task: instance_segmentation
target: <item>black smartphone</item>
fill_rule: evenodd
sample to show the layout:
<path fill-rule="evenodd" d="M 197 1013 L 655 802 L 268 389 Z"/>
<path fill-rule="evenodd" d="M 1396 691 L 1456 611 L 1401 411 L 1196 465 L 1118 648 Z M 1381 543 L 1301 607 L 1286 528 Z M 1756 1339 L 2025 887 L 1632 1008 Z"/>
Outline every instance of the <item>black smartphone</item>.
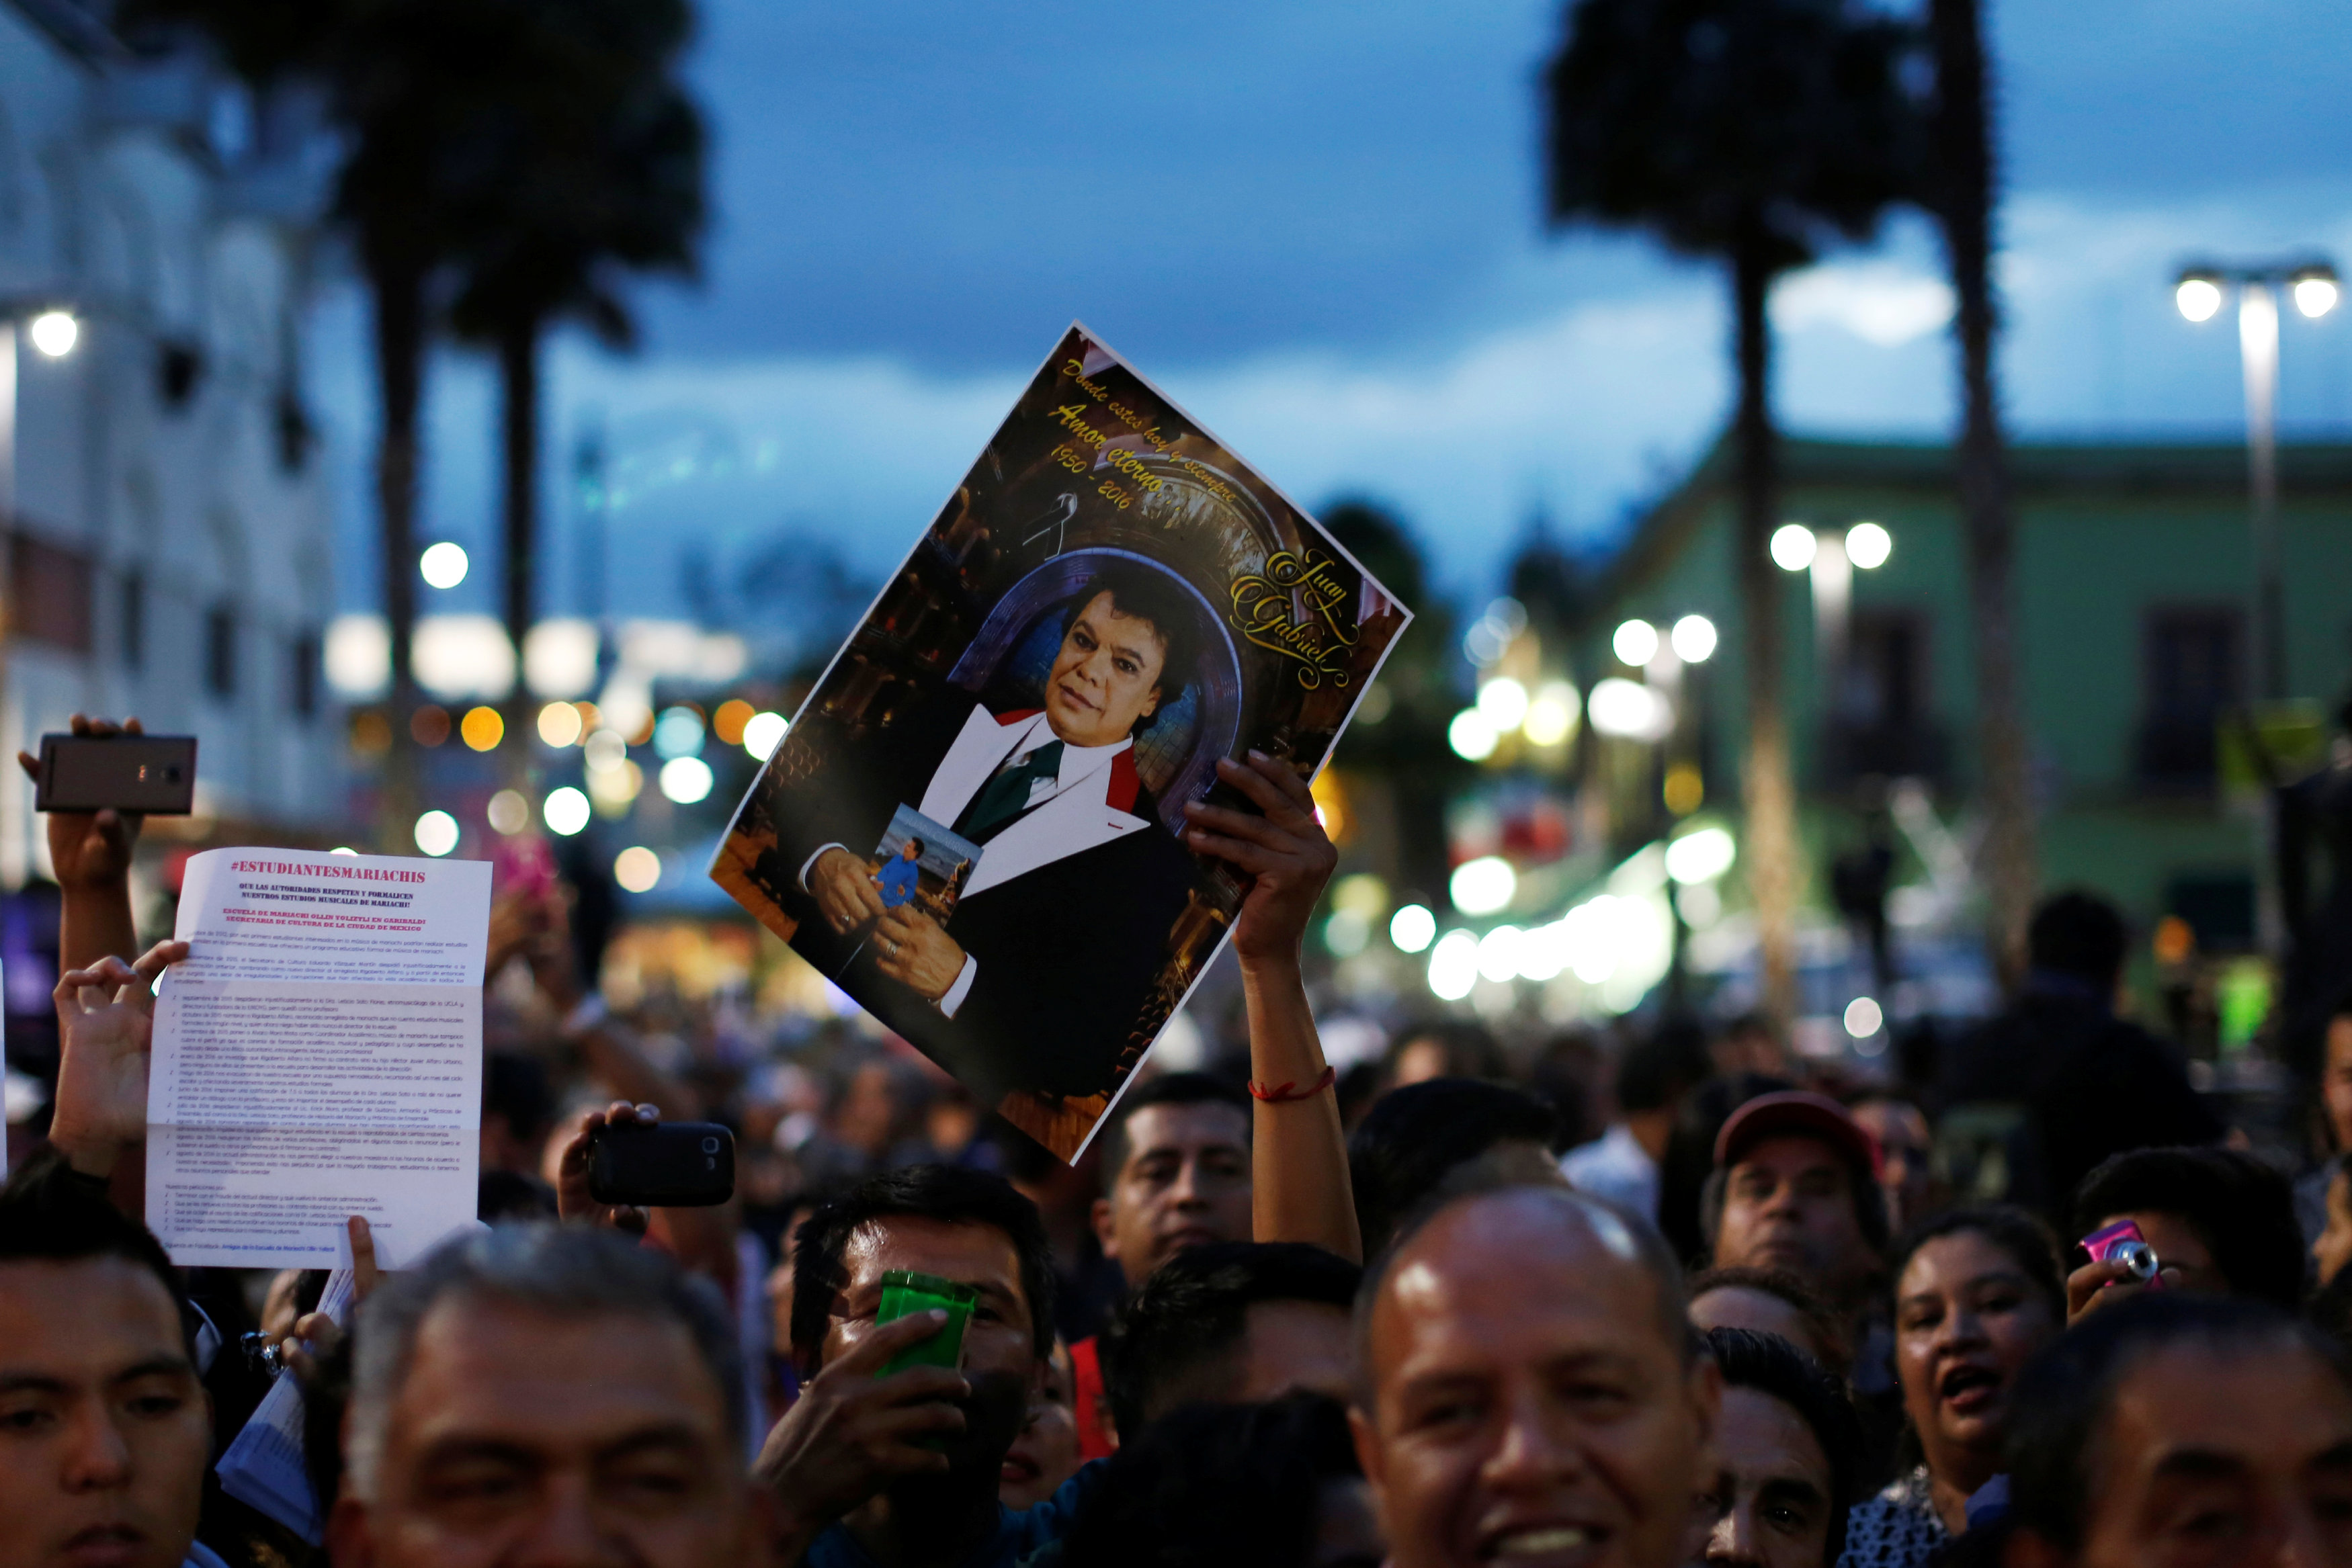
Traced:
<path fill-rule="evenodd" d="M 107 810 L 152 815 L 188 814 L 192 810 L 198 740 L 193 736 L 45 734 L 41 737 L 36 810 L 85 812 Z"/>
<path fill-rule="evenodd" d="M 653 1207 L 702 1207 L 723 1203 L 733 1194 L 735 1165 L 733 1136 L 727 1127 L 708 1122 L 651 1124 L 626 1124 L 599 1127 L 590 1133 L 589 1183 L 591 1197 L 600 1204 Z"/>

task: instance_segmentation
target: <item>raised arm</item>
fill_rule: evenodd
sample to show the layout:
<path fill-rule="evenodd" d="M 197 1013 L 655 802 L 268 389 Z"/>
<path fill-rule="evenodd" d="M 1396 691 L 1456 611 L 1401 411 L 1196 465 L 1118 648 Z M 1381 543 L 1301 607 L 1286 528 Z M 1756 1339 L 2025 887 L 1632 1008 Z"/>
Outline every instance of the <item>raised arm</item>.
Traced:
<path fill-rule="evenodd" d="M 47 831 L 53 870 L 61 890 L 60 973 L 88 969 L 110 955 L 128 961 L 139 951 L 128 883 L 131 854 L 142 821 L 140 815 L 107 810 L 95 812 L 52 812 L 47 815 Z M 142 733 L 141 722 L 134 717 L 120 723 L 75 715 L 69 727 L 76 737 Z M 38 780 L 38 761 L 30 754 L 19 751 L 19 764 L 29 779 Z"/>
<path fill-rule="evenodd" d="M 147 1096 L 156 977 L 189 954 L 185 942 L 164 942 L 149 950 L 132 966 L 110 954 L 90 967 L 64 974 L 53 993 L 60 1028 L 60 1055 L 49 1139 L 78 1173 L 111 1183 L 115 1204 L 135 1218 L 143 1218 L 143 1183 L 125 1179 L 125 1155 L 142 1149 L 147 1134 Z"/>
<path fill-rule="evenodd" d="M 1248 1020 L 1254 1094 L 1253 1230 L 1255 1240 L 1308 1242 L 1353 1261 L 1361 1261 L 1361 1246 L 1337 1100 L 1307 1001 L 1300 956 L 1306 927 L 1336 864 L 1337 853 L 1316 816 L 1308 787 L 1291 768 L 1253 750 L 1246 764 L 1220 760 L 1219 776 L 1261 808 L 1263 815 L 1197 802 L 1187 804 L 1192 848 L 1226 860 L 1255 877 L 1234 926 L 1234 946 L 1242 968 Z"/>

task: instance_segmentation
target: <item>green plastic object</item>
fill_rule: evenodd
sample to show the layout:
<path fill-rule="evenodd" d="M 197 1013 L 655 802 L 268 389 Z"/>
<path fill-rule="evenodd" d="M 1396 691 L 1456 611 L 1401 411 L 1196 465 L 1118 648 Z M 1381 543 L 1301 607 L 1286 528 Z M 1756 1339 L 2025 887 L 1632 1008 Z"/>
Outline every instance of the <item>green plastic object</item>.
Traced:
<path fill-rule="evenodd" d="M 960 1366 L 963 1335 L 979 1292 L 971 1287 L 936 1276 L 904 1270 L 889 1270 L 883 1275 L 881 1301 L 876 1320 L 878 1325 L 934 1309 L 946 1311 L 949 1319 L 937 1333 L 900 1352 L 884 1366 L 878 1375 L 887 1376 L 913 1366 L 937 1366 L 952 1369 Z"/>

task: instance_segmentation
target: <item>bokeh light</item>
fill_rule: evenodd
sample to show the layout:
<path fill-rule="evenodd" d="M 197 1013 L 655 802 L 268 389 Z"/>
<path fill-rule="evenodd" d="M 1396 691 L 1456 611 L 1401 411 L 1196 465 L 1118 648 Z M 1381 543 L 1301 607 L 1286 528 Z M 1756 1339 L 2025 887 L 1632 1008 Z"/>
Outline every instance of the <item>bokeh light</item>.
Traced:
<path fill-rule="evenodd" d="M 667 759 L 697 756 L 703 747 L 706 732 L 703 717 L 699 711 L 690 706 L 677 706 L 663 711 L 653 729 L 652 743 L 657 754 Z"/>
<path fill-rule="evenodd" d="M 1669 876 L 1676 883 L 1687 885 L 1714 881 L 1731 868 L 1736 857 L 1736 843 L 1730 831 L 1721 827 L 1706 827 L 1682 835 L 1668 844 L 1665 852 L 1665 865 Z"/>
<path fill-rule="evenodd" d="M 1424 905 L 1416 903 L 1404 904 L 1391 916 L 1389 925 L 1390 941 L 1401 951 L 1409 954 L 1417 954 L 1427 949 L 1435 936 L 1436 922 L 1433 913 Z"/>
<path fill-rule="evenodd" d="M 583 746 L 585 766 L 592 774 L 608 772 L 619 768 L 626 762 L 627 744 L 622 736 L 611 730 L 600 730 L 589 736 Z"/>
<path fill-rule="evenodd" d="M 741 745 L 746 727 L 756 712 L 750 704 L 740 699 L 730 699 L 719 705 L 711 716 L 710 732 L 723 746 Z"/>
<path fill-rule="evenodd" d="M 523 831 L 530 824 L 530 807 L 526 797 L 518 790 L 508 789 L 496 792 L 488 802 L 486 815 L 490 826 L 500 834 L 510 836 Z"/>
<path fill-rule="evenodd" d="M 753 715 L 745 724 L 740 742 L 751 757 L 762 761 L 767 760 L 782 739 L 789 727 L 784 716 L 772 711 L 762 711 Z"/>
<path fill-rule="evenodd" d="M 2223 301 L 2222 289 L 2215 279 L 2200 276 L 2183 278 L 2177 287 L 2176 302 L 2180 312 L 2189 321 L 2200 323 L 2212 318 L 2220 309 Z"/>
<path fill-rule="evenodd" d="M 1619 661 L 1633 667 L 1646 666 L 1656 653 L 1660 640 L 1656 628 L 1645 620 L 1633 619 L 1621 623 L 1616 629 L 1612 641 L 1612 651 Z"/>
<path fill-rule="evenodd" d="M 591 770 L 586 777 L 587 794 L 596 810 L 608 817 L 618 817 L 626 813 L 642 790 L 644 781 L 642 770 L 635 761 L 624 758 L 615 765 L 607 768 Z"/>
<path fill-rule="evenodd" d="M 1858 1040 L 1877 1034 L 1884 1025 L 1883 1009 L 1874 998 L 1865 996 L 1856 998 L 1845 1008 L 1843 1017 L 1843 1026 L 1848 1035 Z"/>
<path fill-rule="evenodd" d="M 1488 680 L 1479 687 L 1476 710 L 1487 720 L 1498 736 L 1518 728 L 1528 711 L 1531 701 L 1525 686 L 1517 680 L 1506 676 Z"/>
<path fill-rule="evenodd" d="M 1818 549 L 1818 542 L 1811 529 L 1800 523 L 1788 523 L 1775 531 L 1769 541 L 1769 552 L 1776 565 L 1788 571 L 1802 571 L 1811 566 Z"/>
<path fill-rule="evenodd" d="M 417 848 L 427 855 L 436 857 L 446 856 L 457 847 L 460 839 L 460 829 L 456 818 L 446 810 L 434 810 L 421 815 L 415 825 L 414 837 Z"/>
<path fill-rule="evenodd" d="M 1574 685 L 1565 681 L 1551 681 L 1539 687 L 1520 727 L 1528 741 L 1538 747 L 1550 747 L 1563 742 L 1574 732 L 1580 709 L 1580 696 Z"/>
<path fill-rule="evenodd" d="M 1456 929 L 1438 941 L 1431 954 L 1426 978 L 1432 993 L 1443 1000 L 1458 1000 L 1467 996 L 1478 978 L 1478 940 L 1468 932 Z"/>
<path fill-rule="evenodd" d="M 1687 664 L 1703 663 L 1709 659 L 1718 645 L 1718 630 L 1706 616 L 1695 613 L 1681 617 L 1672 628 L 1671 643 L 1677 656 Z"/>
<path fill-rule="evenodd" d="M 633 894 L 649 893 L 660 881 L 662 867 L 659 856 L 652 849 L 642 846 L 633 846 L 622 851 L 615 859 L 614 872 L 615 881 L 624 890 Z"/>
<path fill-rule="evenodd" d="M 50 309 L 36 315 L 28 324 L 28 333 L 35 348 L 46 357 L 57 359 L 70 353 L 79 340 L 79 329 L 78 320 L 71 313 L 62 309 Z"/>
<path fill-rule="evenodd" d="M 553 702 L 543 706 L 538 715 L 537 727 L 541 742 L 552 747 L 568 747 L 579 740 L 584 727 L 583 720 L 577 707 L 570 702 Z"/>
<path fill-rule="evenodd" d="M 1508 905 L 1517 891 L 1517 878 L 1510 862 L 1497 856 L 1483 856 L 1466 862 L 1453 872 L 1448 889 L 1454 905 L 1466 915 L 1478 915 L 1495 913 Z"/>
<path fill-rule="evenodd" d="M 504 720 L 496 708 L 478 705 L 466 714 L 460 727 L 460 733 L 466 746 L 478 752 L 487 752 L 496 748 L 503 738 Z"/>
<path fill-rule="evenodd" d="M 657 774 L 657 784 L 662 795 L 675 803 L 690 805 L 700 802 L 710 794 L 714 782 L 714 774 L 709 764 L 695 757 L 677 757 L 665 763 Z"/>
<path fill-rule="evenodd" d="M 1475 706 L 1460 711 L 1449 724 L 1447 735 L 1450 747 L 1461 758 L 1473 762 L 1483 761 L 1494 753 L 1500 737 L 1491 720 Z"/>
<path fill-rule="evenodd" d="M 1847 532 L 1845 541 L 1847 554 L 1854 568 L 1872 570 L 1883 565 L 1891 557 L 1892 542 L 1888 530 L 1876 522 L 1865 521 L 1854 524 Z"/>
<path fill-rule="evenodd" d="M 565 786 L 551 791 L 542 806 L 541 814 L 546 826 L 552 831 L 562 836 L 575 835 L 586 826 L 591 815 L 591 805 L 587 796 L 576 787 Z"/>
<path fill-rule="evenodd" d="M 438 590 L 453 589 L 463 581 L 467 573 L 469 563 L 466 550 L 455 542 L 441 541 L 429 546 L 422 554 L 419 563 L 420 573 L 430 587 Z"/>

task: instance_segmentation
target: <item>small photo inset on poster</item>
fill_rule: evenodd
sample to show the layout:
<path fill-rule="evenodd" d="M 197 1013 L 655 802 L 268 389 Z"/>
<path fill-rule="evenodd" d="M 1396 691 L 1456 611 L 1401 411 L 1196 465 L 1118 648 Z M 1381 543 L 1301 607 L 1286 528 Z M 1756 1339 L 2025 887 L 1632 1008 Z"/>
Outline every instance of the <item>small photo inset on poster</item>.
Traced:
<path fill-rule="evenodd" d="M 979 866 L 982 849 L 903 803 L 898 806 L 877 847 L 871 869 L 886 911 L 911 904 L 944 926 L 950 924 L 958 898 Z"/>

